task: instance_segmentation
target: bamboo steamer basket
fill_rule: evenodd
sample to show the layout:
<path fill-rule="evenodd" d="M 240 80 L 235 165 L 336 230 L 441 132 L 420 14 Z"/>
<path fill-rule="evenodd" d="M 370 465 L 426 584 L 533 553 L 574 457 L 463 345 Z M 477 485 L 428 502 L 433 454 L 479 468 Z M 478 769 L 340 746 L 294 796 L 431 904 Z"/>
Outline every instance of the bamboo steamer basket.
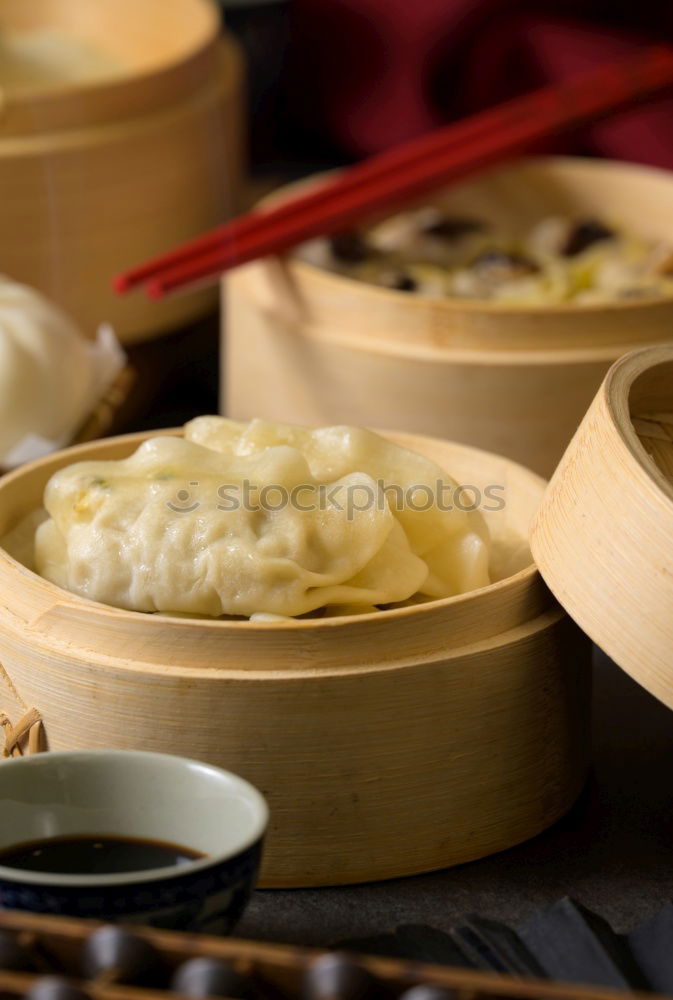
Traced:
<path fill-rule="evenodd" d="M 673 344 L 638 351 L 621 359 L 611 369 L 555 473 L 533 525 L 532 549 L 545 580 L 575 620 L 627 673 L 669 707 L 673 707 Z"/>
<path fill-rule="evenodd" d="M 123 66 L 123 72 L 106 80 L 18 91 L 0 90 L 0 231 L 11 238 L 0 239 L 0 271 L 41 290 L 68 311 L 91 338 L 102 320 L 112 322 L 122 343 L 133 343 L 182 325 L 216 305 L 213 293 L 204 291 L 157 304 L 140 295 L 123 297 L 113 294 L 110 281 L 116 273 L 214 225 L 236 211 L 242 171 L 242 58 L 232 38 L 220 38 L 218 12 L 212 0 L 95 0 L 0 0 L 0 27 L 20 32 L 54 29 L 99 48 Z"/>
<path fill-rule="evenodd" d="M 76 597 L 37 576 L 0 549 L 0 588 L 6 597 L 0 608 L 0 711 L 4 712 L 6 754 L 37 747 L 40 724 L 49 749 L 112 747 L 169 751 L 224 765 L 252 781 L 268 797 L 272 817 L 261 882 L 268 887 L 340 884 L 407 875 L 465 862 L 511 846 L 540 832 L 568 810 L 582 787 L 587 768 L 590 671 L 586 639 L 550 596 L 532 562 L 488 587 L 458 597 L 371 615 L 274 623 L 182 619 L 122 611 Z M 506 459 L 442 441 L 396 433 L 389 437 L 435 459 L 461 482 L 483 489 L 492 483 L 505 487 L 505 508 L 486 514 L 496 539 L 513 532 L 524 539 L 545 485 L 540 478 Z M 70 448 L 0 479 L 0 534 L 41 501 L 44 485 L 53 472 L 75 460 L 124 457 L 148 435 L 133 435 Z"/>
<path fill-rule="evenodd" d="M 293 258 L 255 262 L 226 275 L 222 287 L 226 309 L 222 393 L 228 415 L 244 420 L 254 415 L 306 424 L 348 423 L 374 425 L 450 438 L 508 456 L 546 477 L 550 476 L 612 362 L 635 347 L 670 339 L 673 299 L 626 300 L 606 305 L 570 304 L 545 308 L 419 297 L 366 284 Z M 517 234 L 545 215 L 599 216 L 649 238 L 669 239 L 673 226 L 673 173 L 615 162 L 567 158 L 531 159 L 491 171 L 451 188 L 438 199 L 453 213 L 488 219 Z"/>

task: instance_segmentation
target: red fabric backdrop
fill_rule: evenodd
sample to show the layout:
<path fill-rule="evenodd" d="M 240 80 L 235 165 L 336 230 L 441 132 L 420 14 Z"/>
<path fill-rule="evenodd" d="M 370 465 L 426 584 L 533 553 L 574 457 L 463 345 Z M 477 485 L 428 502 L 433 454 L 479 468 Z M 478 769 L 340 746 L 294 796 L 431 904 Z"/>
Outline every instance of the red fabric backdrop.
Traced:
<path fill-rule="evenodd" d="M 358 157 L 398 143 L 447 122 L 548 81 L 556 80 L 647 42 L 673 37 L 673 1 L 613 0 L 609 4 L 587 0 L 559 0 L 529 4 L 508 0 L 293 0 L 292 53 L 294 108 L 300 107 L 304 126 L 318 137 L 332 143 L 350 157 Z M 673 96 L 666 96 L 600 123 L 584 133 L 555 141 L 553 148 L 611 156 L 673 168 Z"/>

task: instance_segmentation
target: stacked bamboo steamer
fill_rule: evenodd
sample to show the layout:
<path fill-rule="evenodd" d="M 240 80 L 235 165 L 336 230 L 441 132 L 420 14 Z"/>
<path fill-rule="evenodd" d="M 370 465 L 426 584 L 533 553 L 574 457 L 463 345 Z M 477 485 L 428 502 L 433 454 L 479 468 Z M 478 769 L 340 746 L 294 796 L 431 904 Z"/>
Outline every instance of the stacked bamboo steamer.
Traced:
<path fill-rule="evenodd" d="M 230 37 L 220 37 L 219 13 L 213 0 L 95 0 L 70 0 L 66 4 L 47 0 L 0 0 L 0 30 L 16 37 L 57 33 L 102 52 L 119 67 L 109 78 L 69 84 L 2 89 L 0 76 L 0 261 L 0 271 L 36 287 L 67 310 L 90 336 L 102 320 L 112 322 L 122 342 L 130 343 L 184 324 L 216 304 L 210 291 L 153 304 L 140 295 L 122 298 L 113 294 L 110 281 L 116 273 L 210 227 L 236 212 L 242 165 L 242 67 L 239 51 Z"/>
<path fill-rule="evenodd" d="M 537 307 L 427 298 L 378 287 L 318 268 L 295 257 L 257 262 L 227 274 L 222 285 L 226 311 L 223 335 L 222 397 L 228 414 L 242 420 L 255 415 L 307 424 L 350 423 L 381 426 L 450 438 L 505 455 L 547 477 L 551 475 L 612 362 L 631 349 L 671 339 L 673 299 L 620 300 L 613 303 Z M 452 187 L 438 199 L 452 214 L 488 219 L 504 231 L 521 232 L 546 215 L 612 220 L 647 238 L 668 240 L 673 229 L 673 175 L 662 170 L 614 162 L 567 158 L 531 159 L 489 172 Z"/>
<path fill-rule="evenodd" d="M 535 559 L 551 589 L 583 630 L 635 679 L 668 706 L 673 708 L 673 344 L 626 355 L 611 369 L 553 477 L 532 528 L 532 545 Z"/>
<path fill-rule="evenodd" d="M 468 861 L 515 844 L 540 832 L 567 811 L 583 786 L 588 760 L 589 667 L 587 641 L 549 594 L 528 554 L 486 588 L 452 598 L 369 615 L 272 623 L 185 619 L 128 612 L 81 599 L 37 576 L 0 549 L 0 709 L 6 716 L 5 737 L 16 744 L 41 716 L 48 748 L 137 747 L 181 754 L 228 767 L 253 782 L 268 798 L 272 817 L 261 878 L 265 886 L 323 885 L 402 876 Z M 493 484 L 503 488 L 505 506 L 486 515 L 499 546 L 525 537 L 544 490 L 543 480 L 505 458 L 433 439 L 395 433 L 391 439 L 431 457 L 462 483 L 484 492 Z M 0 536 L 27 510 L 40 506 L 45 484 L 54 471 L 76 460 L 118 458 L 130 454 L 145 436 L 137 435 L 77 447 L 25 467 L 0 480 Z"/>

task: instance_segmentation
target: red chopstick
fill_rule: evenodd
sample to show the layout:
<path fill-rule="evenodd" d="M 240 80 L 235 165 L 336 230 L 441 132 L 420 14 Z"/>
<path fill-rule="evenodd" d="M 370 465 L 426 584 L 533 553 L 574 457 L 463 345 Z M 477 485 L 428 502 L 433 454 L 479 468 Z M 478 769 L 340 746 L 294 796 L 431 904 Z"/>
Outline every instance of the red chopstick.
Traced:
<path fill-rule="evenodd" d="M 181 246 L 115 278 L 114 287 L 119 292 L 124 292 L 158 275 L 164 270 L 209 250 L 215 250 L 246 234 L 263 229 L 269 216 L 278 222 L 283 218 L 291 219 L 299 206 L 305 209 L 327 205 L 344 190 L 354 190 L 392 173 L 444 150 L 450 142 L 457 146 L 502 126 L 504 114 L 511 110 L 513 116 L 520 114 L 518 109 L 519 101 L 512 101 L 429 133 L 400 147 L 395 147 L 340 172 L 336 178 L 326 180 L 314 190 L 296 197 L 287 199 L 274 209 L 257 209 L 221 225 Z"/>
<path fill-rule="evenodd" d="M 673 47 L 653 46 L 609 64 L 588 71 L 560 85 L 549 86 L 452 125 L 443 128 L 342 172 L 339 177 L 308 193 L 269 210 L 250 213 L 228 223 L 140 267 L 119 276 L 114 286 L 121 291 L 148 281 L 148 294 L 157 298 L 185 286 L 209 280 L 228 269 L 260 257 L 283 252 L 305 240 L 353 225 L 388 208 L 394 208 L 445 183 L 522 151 L 538 138 L 584 123 L 673 83 Z"/>

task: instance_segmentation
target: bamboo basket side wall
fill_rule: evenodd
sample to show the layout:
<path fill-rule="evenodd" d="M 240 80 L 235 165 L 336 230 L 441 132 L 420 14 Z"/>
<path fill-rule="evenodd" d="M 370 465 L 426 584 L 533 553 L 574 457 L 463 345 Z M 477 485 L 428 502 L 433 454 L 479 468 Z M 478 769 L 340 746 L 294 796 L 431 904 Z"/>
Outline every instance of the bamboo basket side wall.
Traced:
<path fill-rule="evenodd" d="M 665 342 L 670 335 L 673 299 L 663 297 L 602 304 L 566 304 L 532 307 L 472 302 L 455 299 L 434 299 L 393 291 L 317 268 L 290 258 L 281 268 L 274 262 L 263 262 L 259 269 L 265 284 L 271 280 L 276 303 L 273 309 L 286 316 L 298 316 L 314 336 L 324 339 L 357 341 L 365 335 L 370 343 L 407 345 L 421 350 L 426 346 L 470 351 L 480 349 L 506 354 L 516 351 L 564 351 L 586 347 L 611 349 L 614 353 L 619 346 Z M 257 289 L 263 284 L 258 278 Z"/>
<path fill-rule="evenodd" d="M 532 546 L 536 561 L 550 587 L 573 618 L 627 672 L 668 706 L 673 708 L 673 541 L 673 485 L 659 464 L 650 457 L 640 421 L 643 414 L 660 415 L 670 427 L 673 397 L 673 345 L 638 351 L 621 359 L 611 370 L 550 483 L 532 528 Z M 663 456 L 672 455 L 667 443 Z"/>
<path fill-rule="evenodd" d="M 516 630 L 431 661 L 369 673 L 324 678 L 307 673 L 298 688 L 281 677 L 256 684 L 223 676 L 193 684 L 187 675 L 167 672 L 139 680 L 120 670 L 108 669 L 94 653 L 89 661 L 55 649 L 49 658 L 17 637 L 0 631 L 0 661 L 11 664 L 12 678 L 25 703 L 40 708 L 50 749 L 140 747 L 186 755 L 224 766 L 252 781 L 268 797 L 272 816 L 262 881 L 265 886 L 316 885 L 393 877 L 464 862 L 504 848 L 539 832 L 570 808 L 585 778 L 589 673 L 586 641 L 558 609 Z"/>
<path fill-rule="evenodd" d="M 611 364 L 620 355 L 622 348 L 562 352 L 542 351 L 505 354 L 487 350 L 469 352 L 433 347 L 392 344 L 389 349 L 369 339 L 368 332 L 355 325 L 357 340 L 315 334 L 316 327 L 292 323 L 283 312 L 259 304 L 248 281 L 264 275 L 261 263 L 228 276 L 224 286 L 225 315 L 221 395 L 226 414 L 241 420 L 256 416 L 310 425 L 347 422 L 365 426 L 378 426 L 447 438 L 507 456 L 549 477 Z"/>

